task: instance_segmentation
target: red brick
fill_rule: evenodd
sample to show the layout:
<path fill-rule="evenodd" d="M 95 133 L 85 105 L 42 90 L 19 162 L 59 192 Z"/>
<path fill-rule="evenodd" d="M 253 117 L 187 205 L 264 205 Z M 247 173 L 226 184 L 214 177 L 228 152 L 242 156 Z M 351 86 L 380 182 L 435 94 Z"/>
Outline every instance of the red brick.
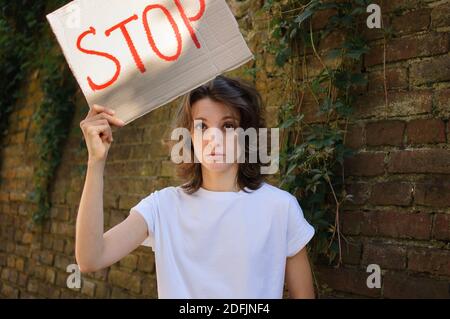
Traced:
<path fill-rule="evenodd" d="M 12 145 L 16 144 L 23 145 L 25 142 L 25 132 L 17 132 L 19 133 L 11 134 L 9 135 L 9 139 L 8 144 Z"/>
<path fill-rule="evenodd" d="M 325 28 L 328 22 L 330 17 L 336 14 L 336 10 L 334 9 L 329 9 L 325 10 L 319 11 L 312 16 L 311 21 L 313 30 L 319 30 Z"/>
<path fill-rule="evenodd" d="M 450 215 L 448 214 L 436 214 L 435 217 L 434 225 L 433 230 L 433 238 L 439 240 L 446 240 L 446 241 L 450 240 Z"/>
<path fill-rule="evenodd" d="M 364 141 L 363 128 L 360 126 L 356 124 L 352 125 L 348 125 L 347 132 L 345 138 L 345 145 L 350 148 L 354 149 L 358 149 L 362 147 L 364 143 Z"/>
<path fill-rule="evenodd" d="M 415 188 L 414 197 L 415 204 L 434 207 L 450 207 L 450 180 L 447 178 L 437 178 L 430 178 L 426 180 L 422 180 L 417 182 Z"/>
<path fill-rule="evenodd" d="M 93 278 L 98 280 L 105 281 L 106 281 L 107 278 L 109 273 L 109 269 L 107 268 L 103 268 L 105 269 L 102 269 L 93 273 Z"/>
<path fill-rule="evenodd" d="M 141 280 L 140 276 L 126 272 L 113 269 L 109 273 L 108 278 L 109 280 L 112 284 L 127 290 L 129 290 L 135 293 L 140 293 L 141 291 Z"/>
<path fill-rule="evenodd" d="M 97 282 L 99 283 L 96 283 L 95 297 L 98 299 L 106 299 L 110 298 L 109 292 L 110 294 L 110 289 L 109 285 L 102 282 Z M 154 297 L 157 298 L 157 297 L 158 296 Z"/>
<path fill-rule="evenodd" d="M 362 246 L 363 245 L 359 242 L 347 241 L 343 240 L 342 243 L 342 259 L 345 264 L 350 264 L 359 265 L 361 260 Z"/>
<path fill-rule="evenodd" d="M 155 273 L 156 269 L 155 268 L 155 263 L 154 254 L 140 254 L 139 257 L 137 268 L 140 271 L 151 273 Z"/>
<path fill-rule="evenodd" d="M 407 69 L 399 67 L 386 68 L 386 86 L 388 90 L 401 89 L 405 89 L 409 86 L 408 80 Z M 384 70 L 377 70 L 369 73 L 369 78 L 368 83 L 370 92 L 384 91 Z"/>
<path fill-rule="evenodd" d="M 142 198 L 143 195 L 128 195 L 124 194 L 122 197 L 122 195 L 120 196 L 119 205 L 119 209 L 129 209 L 133 206 L 137 204 Z"/>
<path fill-rule="evenodd" d="M 94 297 L 95 293 L 96 285 L 96 283 L 88 280 L 83 280 L 82 288 L 81 289 L 81 293 L 86 295 L 90 297 Z"/>
<path fill-rule="evenodd" d="M 53 206 L 50 211 L 50 215 L 53 220 L 66 221 L 68 221 L 70 214 L 69 208 L 67 207 L 59 207 Z"/>
<path fill-rule="evenodd" d="M 24 288 L 26 288 L 26 285 L 28 280 L 28 276 L 22 273 L 19 274 L 18 286 Z"/>
<path fill-rule="evenodd" d="M 374 205 L 393 205 L 406 206 L 410 205 L 411 201 L 413 188 L 411 184 L 407 182 L 395 181 L 391 181 L 385 182 L 378 183 L 373 186 L 369 202 Z"/>
<path fill-rule="evenodd" d="M 375 3 L 380 5 L 382 12 L 387 13 L 393 13 L 402 12 L 409 9 L 415 9 L 420 8 L 424 6 L 424 1 L 422 0 L 398 0 L 394 1 L 390 0 L 376 0 L 371 2 L 371 3 Z"/>
<path fill-rule="evenodd" d="M 10 201 L 23 202 L 24 202 L 28 200 L 27 195 L 27 193 L 23 192 L 11 192 L 10 195 Z"/>
<path fill-rule="evenodd" d="M 450 173 L 450 150 L 440 149 L 429 149 L 425 150 L 409 150 L 392 152 L 390 158 L 388 165 L 388 173 L 441 173 L 446 174 Z"/>
<path fill-rule="evenodd" d="M 155 279 L 153 278 L 146 277 L 143 281 L 142 295 L 145 296 L 156 299 L 157 297 L 158 299 L 157 292 L 157 283 Z"/>
<path fill-rule="evenodd" d="M 130 154 L 131 154 L 132 145 L 124 145 L 119 144 L 117 145 L 113 145 L 116 146 L 112 148 L 108 155 L 108 159 L 111 161 L 123 161 L 135 159 L 137 158 L 132 158 Z"/>
<path fill-rule="evenodd" d="M 8 284 L 4 283 L 1 287 L 0 295 L 5 296 L 8 298 L 12 299 L 16 299 L 19 298 L 19 293 L 20 293 L 19 289 L 16 288 Z"/>
<path fill-rule="evenodd" d="M 368 183 L 362 182 L 358 182 L 354 183 L 351 183 L 347 185 L 346 186 L 346 190 L 347 194 L 352 195 L 352 199 L 348 202 L 349 204 L 360 205 L 366 203 L 370 195 L 370 187 Z"/>
<path fill-rule="evenodd" d="M 0 202 L 8 202 L 9 200 L 9 194 L 11 193 L 2 191 L 1 193 L 0 191 Z"/>
<path fill-rule="evenodd" d="M 450 80 L 450 57 L 449 53 L 444 55 L 438 56 L 412 63 L 410 69 L 410 79 L 411 85 L 419 85 L 432 83 L 437 82 L 441 82 Z"/>
<path fill-rule="evenodd" d="M 392 62 L 421 57 L 443 54 L 449 51 L 449 42 L 448 35 L 445 33 L 432 32 L 421 35 L 415 35 L 387 40 L 386 51 L 386 62 Z M 379 46 L 372 47 L 370 52 L 365 57 L 365 65 L 367 67 L 383 63 L 383 45 L 377 45 Z"/>
<path fill-rule="evenodd" d="M 345 159 L 344 163 L 346 174 L 352 176 L 373 176 L 382 175 L 384 172 L 384 163 L 385 153 L 362 152 L 354 155 Z"/>
<path fill-rule="evenodd" d="M 367 287 L 367 277 L 371 274 L 364 271 L 357 269 L 350 269 L 341 267 L 339 268 L 330 268 L 322 266 L 319 266 L 316 268 L 317 272 L 317 277 L 320 285 L 326 284 L 329 287 L 336 290 L 360 295 L 364 296 L 375 297 L 379 297 L 381 293 L 380 289 L 375 288 L 371 289 Z"/>
<path fill-rule="evenodd" d="M 387 272 L 383 277 L 382 283 L 383 287 L 383 297 L 390 298 L 414 299 L 421 298 L 427 298 L 434 299 L 447 298 L 449 297 L 448 284 L 448 280 L 440 280 L 413 276 L 402 272 Z"/>
<path fill-rule="evenodd" d="M 445 132 L 445 124 L 442 120 L 438 119 L 419 119 L 417 120 L 413 120 L 407 123 L 406 135 L 408 144 L 424 144 L 441 143 L 445 143 L 446 139 Z"/>
<path fill-rule="evenodd" d="M 389 106 L 392 110 L 392 115 L 409 115 L 416 114 L 427 113 L 431 112 L 432 108 L 432 91 L 428 90 L 416 90 L 418 91 L 402 92 L 398 92 L 394 94 L 390 94 L 388 98 L 389 102 Z"/>
<path fill-rule="evenodd" d="M 391 25 L 395 34 L 400 34 L 416 32 L 421 31 L 428 29 L 430 22 L 430 17 L 431 9 L 422 9 L 409 12 L 397 17 L 393 17 Z"/>
<path fill-rule="evenodd" d="M 341 215 L 341 226 L 344 234 L 353 235 L 361 235 L 375 237 L 384 237 L 408 239 L 429 239 L 431 230 L 432 220 L 431 215 L 427 213 L 405 213 L 394 211 L 368 211 L 364 212 L 356 211 L 344 211 Z"/>
<path fill-rule="evenodd" d="M 6 254 L 2 253 L 0 253 L 0 267 L 5 267 L 6 265 L 7 259 Z"/>
<path fill-rule="evenodd" d="M 124 268 L 126 268 L 130 270 L 135 270 L 137 267 L 138 256 L 131 254 L 129 254 L 121 259 L 120 262 L 120 266 Z"/>
<path fill-rule="evenodd" d="M 436 90 L 434 98 L 434 104 L 439 115 L 447 117 L 450 117 L 450 89 L 444 89 L 440 90 Z"/>
<path fill-rule="evenodd" d="M 395 146 L 400 146 L 403 141 L 403 136 L 405 125 L 405 123 L 401 121 L 380 121 L 366 124 L 366 141 L 367 145 L 372 146 L 388 145 Z"/>
<path fill-rule="evenodd" d="M 447 123 L 447 130 L 446 128 L 447 132 L 447 143 L 449 143 L 450 141 L 450 121 L 448 122 Z"/>
<path fill-rule="evenodd" d="M 436 275 L 450 276 L 450 252 L 445 250 L 431 249 L 415 248 L 408 251 L 408 270 L 419 272 L 427 272 Z"/>
<path fill-rule="evenodd" d="M 448 27 L 450 24 L 450 5 L 448 2 L 438 6 L 434 7 L 431 13 L 431 24 L 432 28 L 443 27 Z"/>
<path fill-rule="evenodd" d="M 118 207 L 118 202 L 119 198 L 118 194 L 120 193 L 113 193 L 108 189 L 105 188 L 104 197 L 104 208 L 113 209 Z"/>
<path fill-rule="evenodd" d="M 52 252 L 45 250 L 47 251 L 41 251 L 39 254 L 39 260 L 42 264 L 51 266 L 53 263 L 54 258 L 54 254 Z"/>
<path fill-rule="evenodd" d="M 143 139 L 144 129 L 130 126 L 131 127 L 125 127 L 123 128 L 125 129 L 114 132 L 114 142 L 116 145 L 124 143 L 138 143 L 142 142 Z M 153 138 L 159 134 L 155 133 L 156 127 L 152 126 L 152 128 L 147 128 L 152 131 L 153 135 L 152 136 Z M 144 136 L 147 138 L 150 136 Z M 160 128 L 160 126 L 157 127 Z"/>
<path fill-rule="evenodd" d="M 61 291 L 57 289 L 53 289 L 55 288 L 51 285 L 46 284 L 44 283 L 40 283 L 39 286 L 39 293 L 43 296 L 48 299 L 59 299 L 61 294 Z"/>
<path fill-rule="evenodd" d="M 406 266 L 406 250 L 404 247 L 377 243 L 369 243 L 364 245 L 363 250 L 362 261 L 362 265 L 377 264 L 383 269 L 404 269 Z"/>
<path fill-rule="evenodd" d="M 432 109 L 432 90 L 416 90 L 418 91 L 402 92 L 391 92 L 388 96 L 388 106 L 386 109 L 385 100 L 385 96 L 381 93 L 364 95 L 355 101 L 355 117 L 359 118 L 395 116 L 408 116 L 418 114 L 430 113 Z"/>
<path fill-rule="evenodd" d="M 366 221 L 364 212 L 356 211 L 343 211 L 340 215 L 340 225 L 342 229 L 342 232 L 346 235 L 360 235 L 361 233 L 361 229 Z"/>

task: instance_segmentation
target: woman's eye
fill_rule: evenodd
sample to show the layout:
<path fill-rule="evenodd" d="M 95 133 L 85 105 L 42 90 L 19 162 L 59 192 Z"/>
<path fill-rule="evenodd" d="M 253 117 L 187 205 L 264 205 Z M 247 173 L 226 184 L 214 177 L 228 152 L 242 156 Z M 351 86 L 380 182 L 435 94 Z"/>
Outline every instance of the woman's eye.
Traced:
<path fill-rule="evenodd" d="M 194 128 L 195 129 L 200 130 L 204 128 L 204 123 L 199 123 L 195 125 Z"/>
<path fill-rule="evenodd" d="M 232 123 L 226 123 L 225 122 L 224 127 L 229 128 L 235 128 L 235 125 Z"/>

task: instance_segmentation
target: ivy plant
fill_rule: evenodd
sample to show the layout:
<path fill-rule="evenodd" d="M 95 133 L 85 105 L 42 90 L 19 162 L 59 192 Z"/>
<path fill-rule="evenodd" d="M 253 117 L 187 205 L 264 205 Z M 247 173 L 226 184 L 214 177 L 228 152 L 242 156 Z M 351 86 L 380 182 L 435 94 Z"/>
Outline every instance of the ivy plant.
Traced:
<path fill-rule="evenodd" d="M 51 206 L 50 199 L 51 187 L 55 172 L 61 160 L 61 155 L 75 109 L 73 100 L 77 88 L 76 83 L 55 41 L 45 17 L 46 14 L 65 4 L 66 1 L 58 0 L 41 1 L 25 0 L 10 1 L 6 0 L 0 0 L 0 61 L 0 131 L 2 136 L 7 135 L 8 121 L 9 115 L 13 112 L 18 98 L 22 92 L 21 86 L 31 73 L 38 70 L 39 78 L 43 97 L 31 119 L 36 122 L 37 130 L 33 142 L 37 145 L 38 153 L 34 174 L 34 190 L 30 194 L 30 199 L 37 204 L 37 210 L 33 212 L 32 221 L 39 223 L 48 219 Z"/>
<path fill-rule="evenodd" d="M 274 56 L 276 66 L 282 71 L 281 76 L 291 85 L 287 85 L 290 93 L 279 110 L 279 124 L 281 131 L 281 151 L 280 158 L 281 176 L 280 187 L 297 196 L 305 216 L 316 229 L 316 235 L 310 247 L 313 260 L 324 259 L 337 265 L 342 264 L 342 240 L 347 240 L 340 231 L 339 216 L 343 204 L 352 199 L 345 189 L 344 159 L 354 152 L 345 146 L 345 140 L 348 124 L 354 112 L 354 88 L 366 84 L 367 80 L 358 68 L 363 56 L 369 49 L 360 29 L 369 1 L 361 0 L 344 1 L 296 0 L 284 1 L 266 0 L 262 9 L 270 17 L 269 28 L 270 39 L 264 48 Z M 324 53 L 318 53 L 317 44 L 332 32 L 340 32 L 344 37 L 339 46 Z M 317 108 L 317 121 L 306 120 L 302 109 L 306 95 L 311 96 Z M 317 31 L 313 26 L 314 17 L 325 10 L 330 13 L 325 27 Z M 319 72 L 308 72 L 310 59 L 316 59 L 320 68 Z M 326 59 L 331 59 L 337 63 L 326 63 Z M 308 77 L 309 73 L 318 75 Z"/>

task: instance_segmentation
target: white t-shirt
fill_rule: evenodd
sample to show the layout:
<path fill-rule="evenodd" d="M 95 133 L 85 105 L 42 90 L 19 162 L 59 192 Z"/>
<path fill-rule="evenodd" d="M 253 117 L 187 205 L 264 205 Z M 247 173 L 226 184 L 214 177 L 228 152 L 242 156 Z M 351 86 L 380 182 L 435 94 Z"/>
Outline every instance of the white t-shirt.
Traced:
<path fill-rule="evenodd" d="M 203 299 L 282 298 L 285 276 L 286 257 L 295 255 L 310 241 L 314 234 L 314 229 L 305 219 L 301 208 L 296 198 L 287 192 L 264 182 L 260 188 L 250 193 L 241 192 L 221 192 L 211 191 L 201 188 L 190 196 L 179 187 L 168 187 L 151 193 L 129 211 L 135 210 L 143 216 L 148 226 L 149 236 L 141 245 L 151 246 L 155 254 L 158 294 L 158 298 Z"/>

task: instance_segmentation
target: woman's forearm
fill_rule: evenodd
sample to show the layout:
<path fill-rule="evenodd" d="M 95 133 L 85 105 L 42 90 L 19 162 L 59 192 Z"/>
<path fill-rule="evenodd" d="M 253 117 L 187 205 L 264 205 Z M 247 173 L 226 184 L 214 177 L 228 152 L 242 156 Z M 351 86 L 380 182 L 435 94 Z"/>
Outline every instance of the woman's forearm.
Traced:
<path fill-rule="evenodd" d="M 76 223 L 76 257 L 78 265 L 81 271 L 95 271 L 101 255 L 103 248 L 104 220 L 103 211 L 103 176 L 105 163 L 102 161 L 89 161 L 87 171 L 84 187 L 80 202 Z"/>

